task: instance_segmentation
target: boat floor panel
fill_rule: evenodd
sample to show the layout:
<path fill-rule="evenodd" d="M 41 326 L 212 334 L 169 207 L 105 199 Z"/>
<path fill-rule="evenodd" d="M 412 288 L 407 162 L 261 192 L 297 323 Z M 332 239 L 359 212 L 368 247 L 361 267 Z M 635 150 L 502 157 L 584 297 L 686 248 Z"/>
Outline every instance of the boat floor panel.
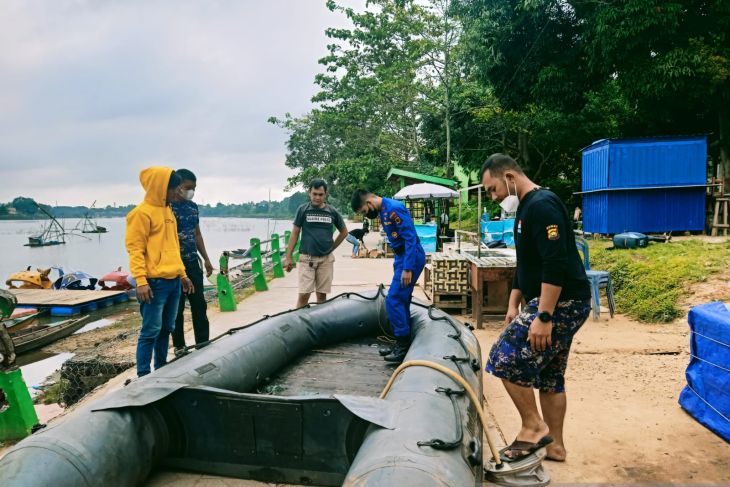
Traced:
<path fill-rule="evenodd" d="M 314 350 L 283 369 L 265 385 L 259 388 L 259 392 L 287 396 L 311 395 L 328 396 L 335 394 L 350 394 L 377 397 L 384 388 L 394 369 L 385 362 L 378 352 L 381 343 L 374 337 L 366 337 L 337 344 L 327 348 Z"/>

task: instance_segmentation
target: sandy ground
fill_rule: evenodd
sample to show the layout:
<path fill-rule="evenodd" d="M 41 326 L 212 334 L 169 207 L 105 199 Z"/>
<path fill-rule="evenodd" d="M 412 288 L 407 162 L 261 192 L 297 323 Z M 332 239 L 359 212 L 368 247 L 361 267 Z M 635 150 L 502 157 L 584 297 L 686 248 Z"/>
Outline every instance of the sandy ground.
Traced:
<path fill-rule="evenodd" d="M 661 483 L 730 485 L 730 445 L 698 423 L 681 409 L 677 402 L 684 383 L 684 371 L 688 363 L 689 331 L 685 319 L 666 325 L 641 324 L 619 315 L 611 319 L 605 311 L 598 322 L 590 319 L 576 337 L 567 374 L 569 402 L 565 433 L 568 458 L 565 463 L 545 462 L 555 484 L 582 483 Z M 270 283 L 270 291 L 256 294 L 242 302 L 235 313 L 222 313 L 210 310 L 212 335 L 293 306 L 296 294 L 296 273 Z M 353 260 L 346 257 L 349 246 L 346 242 L 338 251 L 333 293 L 374 288 L 378 283 L 390 280 L 391 264 L 389 260 Z M 499 426 L 499 436 L 511 442 L 519 428 L 519 417 L 499 381 L 485 373 L 485 395 Z M 146 485 L 155 486 L 263 486 L 257 482 L 177 472 L 156 472 Z M 730 300 L 730 270 L 690 290 L 685 304 L 689 306 L 717 299 Z M 476 331 L 485 358 L 501 329 L 501 323 L 486 323 L 484 329 Z M 135 373 L 131 370 L 114 379 L 81 402 L 87 403 L 118 387 Z M 415 296 L 424 297 L 418 288 Z"/>

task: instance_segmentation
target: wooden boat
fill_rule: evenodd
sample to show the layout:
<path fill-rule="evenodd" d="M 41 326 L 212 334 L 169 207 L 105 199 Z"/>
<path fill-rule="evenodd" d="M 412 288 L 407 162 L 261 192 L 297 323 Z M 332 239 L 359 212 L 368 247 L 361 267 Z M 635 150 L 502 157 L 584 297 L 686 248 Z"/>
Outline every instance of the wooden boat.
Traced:
<path fill-rule="evenodd" d="M 394 373 L 378 354 L 377 336 L 390 333 L 382 291 L 375 293 L 341 295 L 319 305 L 265 317 L 255 323 L 235 328 L 198 349 L 68 415 L 63 422 L 32 435 L 11 448 L 0 461 L 3 487 L 34 486 L 60 487 L 86 485 L 141 485 L 153 468 L 179 469 L 283 484 L 360 487 L 391 486 L 480 486 L 483 474 L 483 412 L 475 406 L 482 394 L 481 357 L 478 341 L 469 328 L 443 312 L 415 301 L 410 307 L 414 337 L 404 364 Z"/>
<path fill-rule="evenodd" d="M 46 311 L 41 311 L 35 310 L 35 312 L 31 314 L 27 314 L 22 316 L 13 318 L 12 316 L 9 318 L 2 321 L 2 324 L 9 330 L 18 330 L 33 323 L 39 316 Z"/>
<path fill-rule="evenodd" d="M 65 240 L 66 232 L 62 224 L 52 215 L 41 206 L 37 205 L 38 209 L 49 218 L 49 222 L 40 235 L 32 236 L 28 237 L 28 243 L 24 246 L 37 247 L 66 244 Z"/>
<path fill-rule="evenodd" d="M 35 326 L 15 332 L 9 332 L 14 344 L 16 355 L 40 348 L 72 334 L 84 326 L 88 316 L 79 318 L 66 320 L 52 324 Z"/>

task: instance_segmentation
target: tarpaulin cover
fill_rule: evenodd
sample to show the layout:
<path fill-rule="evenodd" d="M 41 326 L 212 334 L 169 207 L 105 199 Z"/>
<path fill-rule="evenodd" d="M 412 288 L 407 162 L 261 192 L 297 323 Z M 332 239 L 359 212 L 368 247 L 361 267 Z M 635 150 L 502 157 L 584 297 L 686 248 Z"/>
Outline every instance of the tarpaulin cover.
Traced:
<path fill-rule="evenodd" d="M 730 308 L 719 301 L 695 307 L 690 311 L 688 320 L 691 331 L 690 344 L 691 359 L 686 371 L 687 386 L 683 390 L 679 399 L 680 405 L 699 422 L 730 443 Z"/>

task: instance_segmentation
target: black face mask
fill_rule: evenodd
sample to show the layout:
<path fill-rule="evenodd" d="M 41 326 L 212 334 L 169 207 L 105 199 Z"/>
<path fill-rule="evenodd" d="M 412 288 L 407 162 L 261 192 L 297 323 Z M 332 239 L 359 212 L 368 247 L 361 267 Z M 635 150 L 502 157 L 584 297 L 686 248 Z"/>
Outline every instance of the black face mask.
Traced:
<path fill-rule="evenodd" d="M 371 219 L 374 219 L 378 217 L 379 215 L 379 211 L 375 209 L 371 209 L 367 211 L 366 216 Z"/>

